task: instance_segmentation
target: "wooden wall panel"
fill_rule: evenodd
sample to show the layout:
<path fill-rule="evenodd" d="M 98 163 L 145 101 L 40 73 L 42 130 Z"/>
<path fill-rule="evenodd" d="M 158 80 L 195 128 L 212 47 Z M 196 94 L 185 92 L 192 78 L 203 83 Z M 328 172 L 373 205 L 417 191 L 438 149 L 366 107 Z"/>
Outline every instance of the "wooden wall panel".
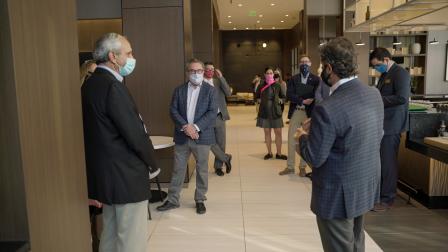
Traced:
<path fill-rule="evenodd" d="M 0 241 L 24 241 L 29 240 L 28 227 L 26 212 L 26 203 L 23 176 L 20 145 L 18 121 L 18 115 L 14 71 L 13 65 L 12 44 L 9 25 L 9 15 L 6 1 L 0 1 L 0 104 L 0 187 L 0 200 L 1 204 L 0 211 Z"/>
<path fill-rule="evenodd" d="M 203 61 L 213 61 L 214 57 L 213 50 L 213 9 L 211 0 L 193 0 L 192 3 L 192 21 L 193 43 L 193 56 Z"/>
<path fill-rule="evenodd" d="M 78 46 L 80 52 L 93 52 L 95 42 L 103 35 L 107 33 L 114 32 L 122 35 L 122 19 L 96 19 L 94 20 L 78 20 Z"/>
<path fill-rule="evenodd" d="M 87 191 L 84 158 L 78 63 L 78 42 L 76 30 L 76 10 L 75 1 L 41 0 L 8 0 L 8 5 L 10 21 L 13 62 L 9 62 L 14 66 L 19 138 L 24 179 L 31 246 L 32 251 L 77 251 L 90 251 L 90 233 L 87 200 Z"/>
<path fill-rule="evenodd" d="M 174 127 L 171 119 L 169 115 L 169 107 L 173 90 L 185 81 L 185 75 L 184 66 L 187 58 L 187 54 L 191 54 L 191 44 L 185 46 L 186 40 L 191 40 L 191 32 L 188 36 L 184 31 L 185 19 L 183 7 L 162 7 L 158 8 L 147 8 L 123 9 L 123 31 L 130 41 L 133 48 L 134 55 L 137 60 L 136 68 L 133 74 L 126 78 L 126 84 L 129 88 L 136 102 L 140 112 L 149 126 L 152 135 L 157 135 L 172 136 Z M 127 0 L 122 3 L 126 6 Z M 185 51 L 187 46 L 189 52 Z"/>

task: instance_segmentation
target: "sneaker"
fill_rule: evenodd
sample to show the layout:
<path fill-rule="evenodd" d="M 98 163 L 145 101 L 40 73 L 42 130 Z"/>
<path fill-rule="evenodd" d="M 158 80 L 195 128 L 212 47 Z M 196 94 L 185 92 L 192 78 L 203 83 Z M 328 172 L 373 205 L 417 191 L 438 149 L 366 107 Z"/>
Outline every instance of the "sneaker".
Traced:
<path fill-rule="evenodd" d="M 294 172 L 294 170 L 290 169 L 288 167 L 283 170 L 279 172 L 279 175 L 284 175 L 293 174 Z"/>
<path fill-rule="evenodd" d="M 306 177 L 307 174 L 305 168 L 301 168 L 299 172 L 299 176 L 302 177 Z"/>
<path fill-rule="evenodd" d="M 286 155 L 282 155 L 276 154 L 276 159 L 287 160 L 287 156 Z"/>
<path fill-rule="evenodd" d="M 271 153 L 269 153 L 264 156 L 264 160 L 270 159 L 273 158 L 273 154 Z"/>
<path fill-rule="evenodd" d="M 159 168 L 155 169 L 157 170 L 152 170 L 150 167 L 149 175 L 149 179 L 152 179 L 156 177 L 160 174 L 161 169 Z"/>
<path fill-rule="evenodd" d="M 387 203 L 382 202 L 380 203 L 375 204 L 373 209 L 372 210 L 372 211 L 377 212 L 385 212 L 391 208 L 392 206 L 391 204 L 387 204 Z"/>
<path fill-rule="evenodd" d="M 172 203 L 167 200 L 163 205 L 157 207 L 156 209 L 159 211 L 165 211 L 177 208 L 180 206 L 178 205 L 176 205 Z"/>

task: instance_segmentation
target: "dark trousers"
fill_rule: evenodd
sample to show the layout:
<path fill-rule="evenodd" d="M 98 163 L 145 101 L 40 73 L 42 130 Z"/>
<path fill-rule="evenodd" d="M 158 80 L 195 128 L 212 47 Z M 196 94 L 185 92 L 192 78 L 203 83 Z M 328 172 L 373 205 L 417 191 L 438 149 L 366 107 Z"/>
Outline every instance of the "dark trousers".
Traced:
<path fill-rule="evenodd" d="M 364 252 L 365 250 L 364 218 L 364 216 L 362 215 L 352 219 L 323 219 L 317 216 L 317 222 L 322 243 L 325 252 Z"/>
<path fill-rule="evenodd" d="M 382 139 L 380 152 L 381 158 L 381 192 L 380 196 L 381 202 L 389 204 L 393 203 L 396 196 L 396 192 L 398 177 L 398 163 L 397 159 L 400 142 L 401 134 L 395 134 L 393 135 L 384 135 Z"/>

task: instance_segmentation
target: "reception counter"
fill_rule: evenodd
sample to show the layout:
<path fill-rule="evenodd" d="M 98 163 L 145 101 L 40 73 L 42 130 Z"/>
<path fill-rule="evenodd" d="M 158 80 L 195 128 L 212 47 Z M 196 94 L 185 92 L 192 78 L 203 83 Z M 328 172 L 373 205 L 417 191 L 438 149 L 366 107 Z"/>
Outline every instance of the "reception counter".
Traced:
<path fill-rule="evenodd" d="M 421 203 L 429 208 L 448 208 L 448 151 L 444 149 L 425 143 L 425 137 L 436 137 L 442 120 L 448 121 L 448 115 L 444 113 L 430 112 L 421 112 L 417 113 L 410 113 L 409 118 L 409 132 L 403 135 L 399 152 L 399 188 Z"/>

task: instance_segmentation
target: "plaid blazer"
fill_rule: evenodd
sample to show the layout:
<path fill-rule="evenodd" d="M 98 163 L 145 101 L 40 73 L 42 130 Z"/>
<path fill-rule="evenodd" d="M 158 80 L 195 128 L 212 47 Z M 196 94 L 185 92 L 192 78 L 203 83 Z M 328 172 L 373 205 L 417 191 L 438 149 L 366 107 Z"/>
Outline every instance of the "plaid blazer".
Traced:
<path fill-rule="evenodd" d="M 379 189 L 381 164 L 380 159 L 380 145 L 383 133 L 383 125 L 384 111 L 382 99 L 378 90 L 361 83 L 357 78 L 342 85 L 330 96 L 315 106 L 312 116 L 309 135 L 303 135 L 299 140 L 298 150 L 302 156 L 313 168 L 311 210 L 318 216 L 325 219 L 350 219 L 361 215 L 372 209 L 379 198 Z"/>

